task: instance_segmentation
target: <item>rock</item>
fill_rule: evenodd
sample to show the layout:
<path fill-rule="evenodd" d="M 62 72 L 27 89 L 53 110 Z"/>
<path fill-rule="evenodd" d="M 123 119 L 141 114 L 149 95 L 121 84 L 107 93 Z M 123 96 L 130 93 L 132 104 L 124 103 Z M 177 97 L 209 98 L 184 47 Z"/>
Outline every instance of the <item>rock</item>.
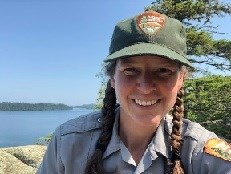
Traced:
<path fill-rule="evenodd" d="M 0 148 L 0 174 L 35 174 L 36 171 L 40 164 L 46 149 L 46 146 L 38 145 L 29 145 L 27 146 L 12 147 L 6 148 Z"/>

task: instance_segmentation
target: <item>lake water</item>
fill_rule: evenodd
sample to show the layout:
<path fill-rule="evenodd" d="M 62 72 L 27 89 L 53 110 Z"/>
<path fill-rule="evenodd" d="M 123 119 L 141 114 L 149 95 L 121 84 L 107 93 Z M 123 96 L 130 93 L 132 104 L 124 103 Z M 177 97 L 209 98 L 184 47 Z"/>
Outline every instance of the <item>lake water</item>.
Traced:
<path fill-rule="evenodd" d="M 43 137 L 51 133 L 55 130 L 57 126 L 73 118 L 92 112 L 94 110 L 86 109 L 79 109 L 77 108 L 72 110 L 56 111 L 0 111 L 0 147 L 9 147 L 27 145 L 35 144 L 36 140 L 41 137 Z"/>

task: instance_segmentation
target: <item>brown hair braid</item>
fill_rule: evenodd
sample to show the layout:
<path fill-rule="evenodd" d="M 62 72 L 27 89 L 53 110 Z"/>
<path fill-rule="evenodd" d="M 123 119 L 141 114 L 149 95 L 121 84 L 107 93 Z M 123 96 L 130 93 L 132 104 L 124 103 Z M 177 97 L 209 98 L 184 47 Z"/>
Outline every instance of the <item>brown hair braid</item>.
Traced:
<path fill-rule="evenodd" d="M 175 106 L 174 104 L 172 113 L 173 117 L 172 124 L 173 122 L 171 137 L 172 155 L 172 159 L 171 174 L 184 174 L 184 168 L 181 160 L 180 153 L 183 141 L 182 143 L 182 141 L 180 133 L 181 121 L 184 115 L 184 110 L 183 99 L 182 99 L 184 92 L 183 88 L 182 88 L 178 91 Z"/>
<path fill-rule="evenodd" d="M 108 145 L 111 138 L 113 126 L 115 119 L 115 109 L 116 99 L 115 92 L 114 88 L 111 87 L 111 84 L 110 79 L 107 84 L 107 87 L 105 91 L 105 97 L 103 101 L 102 114 L 102 131 L 100 136 L 96 144 L 95 151 L 92 156 L 89 160 L 85 171 L 86 174 L 101 174 L 105 173 L 103 167 L 103 162 L 102 157 L 103 159 L 103 154 L 105 151 Z"/>

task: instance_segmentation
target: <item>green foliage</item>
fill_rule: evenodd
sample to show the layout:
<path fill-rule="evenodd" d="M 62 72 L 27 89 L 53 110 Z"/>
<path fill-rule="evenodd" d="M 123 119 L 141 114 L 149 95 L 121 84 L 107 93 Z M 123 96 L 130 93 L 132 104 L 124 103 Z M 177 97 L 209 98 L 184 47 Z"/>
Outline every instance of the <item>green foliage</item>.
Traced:
<path fill-rule="evenodd" d="M 222 17 L 225 15 L 231 15 L 231 3 L 223 3 L 216 0 L 212 0 L 208 1 L 204 0 L 155 0 L 150 7 L 145 8 L 148 9 L 152 9 L 161 13 L 163 13 L 171 17 L 178 19 L 186 25 L 188 53 L 187 54 L 193 56 L 189 59 L 193 63 L 202 63 L 207 64 L 222 70 L 226 70 L 230 71 L 231 67 L 231 41 L 223 39 L 219 40 L 213 40 L 213 33 L 219 33 L 217 30 L 217 26 L 212 26 L 212 18 L 216 16 L 218 17 Z"/>
<path fill-rule="evenodd" d="M 3 102 L 1 103 L 0 104 L 0 111 L 40 111 L 57 110 L 68 110 L 72 109 L 72 107 L 62 104 L 43 103 L 17 103 Z"/>
<path fill-rule="evenodd" d="M 187 80 L 185 83 L 185 89 L 186 93 L 185 98 L 185 106 L 186 114 L 185 116 L 189 119 L 200 123 L 208 129 L 215 132 L 219 135 L 228 139 L 231 139 L 231 121 L 230 117 L 231 109 L 231 76 L 224 77 L 220 76 L 210 76 L 206 77 Z"/>
<path fill-rule="evenodd" d="M 95 105 L 95 109 L 101 109 L 103 105 L 103 101 L 105 94 L 106 87 L 105 83 L 103 83 L 100 88 L 98 93 L 98 97 Z"/>
<path fill-rule="evenodd" d="M 206 56 L 206 55 L 211 53 L 214 50 L 212 38 L 211 34 L 207 33 L 209 32 L 201 31 L 196 31 L 198 30 L 194 27 L 189 27 L 191 28 L 187 28 L 187 46 L 188 52 L 186 52 L 190 55 L 201 56 Z"/>
<path fill-rule="evenodd" d="M 47 135 L 47 136 L 39 138 L 40 139 L 37 139 L 35 143 L 38 145 L 48 145 L 48 144 L 51 140 L 53 134 L 51 133 Z"/>
<path fill-rule="evenodd" d="M 224 40 L 219 40 L 214 42 L 214 45 L 217 49 L 215 53 L 215 55 L 219 56 L 220 57 L 224 57 L 228 58 L 231 63 L 231 42 L 223 39 Z"/>
<path fill-rule="evenodd" d="M 220 17 L 221 17 L 225 14 L 231 14 L 230 4 L 224 3 L 222 3 L 216 0 L 212 0 L 208 1 L 204 0 L 157 0 L 153 2 L 151 6 L 147 7 L 147 9 L 152 9 L 161 13 L 167 14 L 169 16 L 177 19 L 183 22 L 187 19 L 187 21 L 194 21 L 208 23 L 210 22 L 212 17 L 216 15 Z"/>

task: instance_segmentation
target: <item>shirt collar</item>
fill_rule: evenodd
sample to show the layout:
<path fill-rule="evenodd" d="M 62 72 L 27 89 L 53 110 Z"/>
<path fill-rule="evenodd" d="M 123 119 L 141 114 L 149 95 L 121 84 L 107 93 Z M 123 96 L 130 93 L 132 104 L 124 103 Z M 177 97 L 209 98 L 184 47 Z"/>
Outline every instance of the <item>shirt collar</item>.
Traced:
<path fill-rule="evenodd" d="M 158 128 L 157 129 L 156 134 L 153 138 L 151 143 L 149 145 L 149 149 L 152 155 L 153 155 L 153 159 L 157 158 L 156 157 L 156 153 L 159 153 L 168 158 L 171 156 L 170 149 L 170 139 L 169 139 L 171 132 L 171 117 L 168 115 L 162 119 Z"/>
<path fill-rule="evenodd" d="M 154 160 L 156 157 L 156 152 L 160 153 L 164 156 L 168 158 L 171 156 L 170 151 L 170 141 L 169 136 L 170 138 L 172 124 L 171 122 L 172 118 L 170 115 L 166 115 L 161 121 L 159 126 L 157 129 L 156 134 L 153 138 L 148 148 L 152 155 Z M 111 154 L 115 152 L 120 150 L 121 148 L 120 140 L 118 131 L 119 123 L 119 115 L 120 117 L 119 106 L 115 111 L 115 122 L 113 128 L 111 139 L 106 150 L 103 155 L 103 158 L 105 158 Z M 153 153 L 151 152 L 155 151 L 155 153 Z"/>

